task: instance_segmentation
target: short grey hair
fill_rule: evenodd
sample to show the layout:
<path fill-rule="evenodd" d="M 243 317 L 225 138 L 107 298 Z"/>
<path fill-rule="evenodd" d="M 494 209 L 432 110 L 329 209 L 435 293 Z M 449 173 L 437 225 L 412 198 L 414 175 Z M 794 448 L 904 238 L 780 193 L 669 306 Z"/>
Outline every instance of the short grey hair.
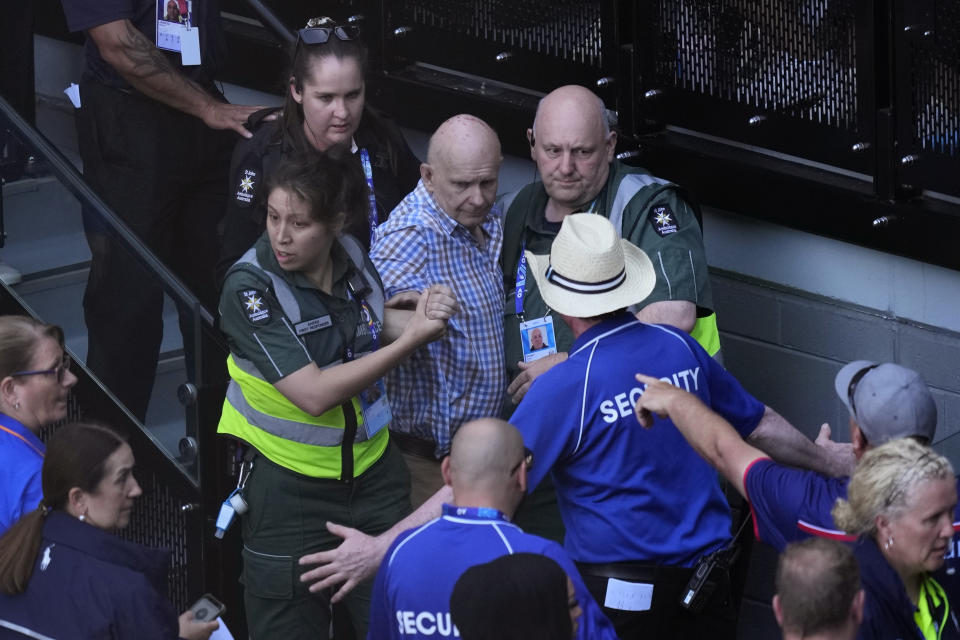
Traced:
<path fill-rule="evenodd" d="M 785 631 L 805 636 L 841 628 L 848 619 L 855 598 L 861 587 L 858 564 L 851 549 L 839 541 L 815 537 L 788 545 L 779 559 L 775 577 L 776 593 L 780 600 L 782 615 L 782 626 Z"/>

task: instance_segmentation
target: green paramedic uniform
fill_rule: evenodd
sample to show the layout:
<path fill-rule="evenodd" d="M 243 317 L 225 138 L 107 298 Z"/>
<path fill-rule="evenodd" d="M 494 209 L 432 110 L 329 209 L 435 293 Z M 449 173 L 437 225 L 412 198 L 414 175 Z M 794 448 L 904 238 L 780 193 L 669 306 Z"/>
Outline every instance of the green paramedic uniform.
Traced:
<path fill-rule="evenodd" d="M 265 234 L 227 273 L 220 299 L 221 324 L 231 351 L 228 363 L 231 380 L 217 432 L 238 438 L 256 449 L 253 468 L 243 494 L 250 508 L 242 519 L 245 602 L 251 638 L 324 638 L 329 630 L 329 605 L 325 595 L 310 594 L 298 577 L 304 571 L 296 562 L 302 555 L 337 547 L 341 540 L 326 530 L 327 520 L 355 528 L 373 536 L 383 532 L 409 513 L 409 477 L 398 454 L 389 445 L 386 425 L 370 434 L 359 399 L 353 398 L 317 417 L 303 412 L 278 392 L 272 384 L 312 362 L 322 369 L 367 354 L 374 346 L 366 310 L 372 313 L 372 322 L 383 327 L 383 285 L 358 241 L 346 234 L 331 248 L 334 267 L 332 294 L 323 293 L 300 272 L 286 272 L 279 266 Z M 368 582 L 349 594 L 347 605 L 358 637 L 365 637 L 370 588 Z"/>

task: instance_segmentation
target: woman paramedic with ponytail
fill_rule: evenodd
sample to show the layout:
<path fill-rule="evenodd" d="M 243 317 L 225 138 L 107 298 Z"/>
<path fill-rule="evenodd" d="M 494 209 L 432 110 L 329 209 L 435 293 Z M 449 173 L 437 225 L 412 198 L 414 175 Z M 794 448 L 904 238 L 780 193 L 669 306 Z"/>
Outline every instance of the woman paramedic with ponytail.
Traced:
<path fill-rule="evenodd" d="M 242 517 L 243 565 L 246 613 L 251 638 L 328 638 L 330 606 L 326 595 L 310 593 L 299 579 L 298 558 L 305 554 L 332 548 L 341 541 L 324 526 L 328 521 L 342 523 L 374 535 L 386 530 L 409 512 L 409 477 L 401 458 L 389 443 L 390 412 L 381 377 L 421 346 L 442 336 L 458 305 L 449 287 L 430 286 L 415 310 L 385 309 L 382 283 L 359 240 L 341 232 L 346 221 L 369 207 L 365 179 L 356 164 L 335 154 L 285 159 L 266 181 L 267 232 L 227 273 L 220 300 L 221 327 L 228 338 L 230 382 L 218 431 L 246 442 L 253 448 L 252 468 L 241 493 L 250 507 Z M 362 586 L 349 595 L 346 603 L 358 638 L 365 638 L 370 585 Z"/>

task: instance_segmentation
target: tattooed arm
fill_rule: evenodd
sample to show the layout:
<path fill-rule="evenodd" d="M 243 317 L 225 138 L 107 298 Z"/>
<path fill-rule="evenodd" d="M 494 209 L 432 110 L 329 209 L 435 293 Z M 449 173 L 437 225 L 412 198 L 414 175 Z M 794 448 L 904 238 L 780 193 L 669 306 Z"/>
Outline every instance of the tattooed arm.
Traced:
<path fill-rule="evenodd" d="M 253 135 L 243 126 L 249 115 L 264 107 L 235 105 L 220 101 L 184 75 L 168 61 L 166 55 L 156 48 L 153 43 L 128 20 L 117 20 L 89 29 L 88 33 L 98 48 L 101 55 L 127 82 L 147 96 L 203 120 L 206 125 L 214 129 L 231 129 L 248 138 Z"/>

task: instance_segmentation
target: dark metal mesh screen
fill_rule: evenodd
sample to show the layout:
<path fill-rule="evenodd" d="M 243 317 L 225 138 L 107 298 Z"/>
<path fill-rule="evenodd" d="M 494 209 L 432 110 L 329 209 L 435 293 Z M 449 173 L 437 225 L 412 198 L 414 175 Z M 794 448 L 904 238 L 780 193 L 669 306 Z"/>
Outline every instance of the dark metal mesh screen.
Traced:
<path fill-rule="evenodd" d="M 188 586 L 188 573 L 187 542 L 185 517 L 181 509 L 181 501 L 175 498 L 157 474 L 138 466 L 136 476 L 144 494 L 138 499 L 128 527 L 119 532 L 120 537 L 149 547 L 160 548 L 167 548 L 171 550 L 171 563 L 168 581 L 168 596 L 178 613 L 184 611 L 193 603 L 189 601 Z M 193 569 L 199 571 L 199 566 Z"/>
<path fill-rule="evenodd" d="M 854 7 L 852 0 L 707 0 L 661 0 L 659 11 L 659 27 L 663 35 L 663 48 L 658 54 L 657 83 L 750 106 L 778 111 L 798 118 L 845 129 L 854 129 L 856 124 L 857 82 L 855 51 Z"/>
<path fill-rule="evenodd" d="M 911 55 L 912 103 L 916 119 L 915 143 L 925 150 L 955 156 L 960 154 L 960 5 L 955 0 L 936 2 L 932 29 L 925 29 L 922 36 L 913 40 Z"/>
<path fill-rule="evenodd" d="M 520 1 L 500 0 L 423 0 L 390 7 L 395 13 L 394 25 L 415 24 L 475 38 L 598 68 L 602 66 L 601 43 L 601 10 L 599 1 L 567 0 L 524 0 Z"/>

